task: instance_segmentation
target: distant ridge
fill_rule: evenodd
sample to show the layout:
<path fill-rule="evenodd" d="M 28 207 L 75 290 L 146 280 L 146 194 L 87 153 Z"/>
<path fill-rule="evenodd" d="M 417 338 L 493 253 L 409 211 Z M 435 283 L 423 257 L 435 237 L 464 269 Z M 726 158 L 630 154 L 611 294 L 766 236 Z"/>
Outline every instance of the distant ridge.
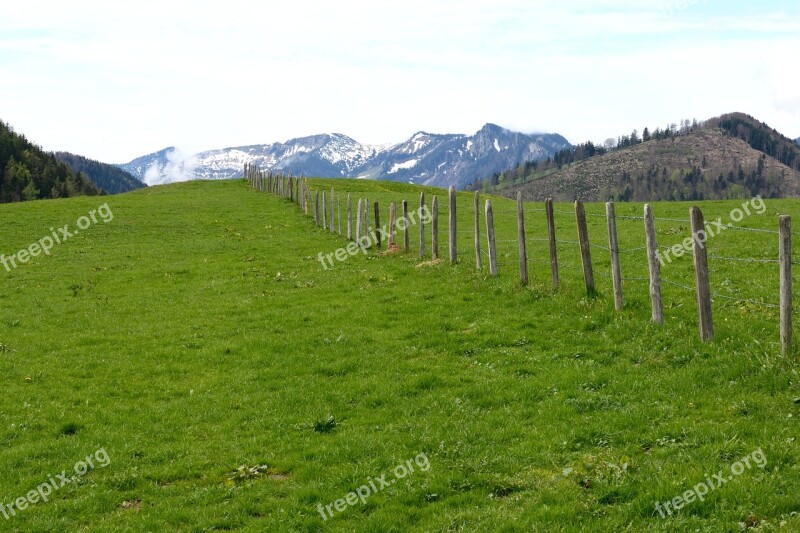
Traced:
<path fill-rule="evenodd" d="M 172 147 L 137 158 L 119 166 L 147 184 L 194 178 L 217 179 L 240 177 L 245 163 L 254 163 L 265 169 L 286 171 L 298 175 L 325 177 L 354 177 L 395 181 L 445 187 L 451 185 L 462 188 L 476 179 L 524 161 L 544 159 L 572 145 L 559 134 L 527 134 L 511 131 L 492 124 L 487 124 L 473 135 L 417 132 L 406 141 L 392 146 L 366 145 L 340 133 L 322 134 L 293 139 L 286 142 L 211 150 L 195 154 L 181 154 Z"/>
<path fill-rule="evenodd" d="M 77 173 L 61 162 L 51 153 L 45 152 L 42 148 L 27 140 L 25 136 L 17 133 L 7 124 L 0 120 L 0 202 L 14 202 L 27 200 L 44 199 L 78 196 L 92 196 L 102 193 L 83 173 Z"/>
<path fill-rule="evenodd" d="M 147 186 L 127 172 L 115 165 L 104 163 L 78 155 L 67 152 L 55 152 L 54 154 L 57 159 L 67 165 L 76 173 L 82 172 L 98 187 L 110 194 L 114 194 L 126 192 Z"/>
<path fill-rule="evenodd" d="M 751 196 L 757 194 L 767 197 L 800 197 L 800 148 L 796 143 L 765 124 L 744 113 L 730 113 L 656 140 L 642 141 L 573 163 L 555 167 L 543 173 L 533 172 L 527 176 L 510 175 L 506 178 L 514 184 L 497 192 L 511 197 L 521 190 L 526 199 L 539 200 L 551 197 L 561 200 L 583 199 L 588 201 L 613 200 L 696 200 Z"/>

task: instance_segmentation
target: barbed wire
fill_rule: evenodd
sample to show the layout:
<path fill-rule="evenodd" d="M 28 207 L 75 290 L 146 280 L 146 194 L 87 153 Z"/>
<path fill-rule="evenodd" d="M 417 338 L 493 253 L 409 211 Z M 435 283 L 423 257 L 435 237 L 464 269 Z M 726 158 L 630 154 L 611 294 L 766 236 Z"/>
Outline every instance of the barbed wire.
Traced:
<path fill-rule="evenodd" d="M 750 303 L 773 308 L 779 308 L 779 305 L 761 301 L 749 299 L 745 299 L 727 296 L 716 293 L 711 293 L 712 299 L 719 298 L 733 301 L 737 302 Z"/>
<path fill-rule="evenodd" d="M 638 281 L 645 282 L 650 282 L 650 279 L 646 277 L 623 277 L 622 280 L 624 282 L 632 281 L 635 282 L 640 282 Z"/>
<path fill-rule="evenodd" d="M 690 224 L 691 224 L 691 221 L 687 219 L 683 219 L 663 218 L 655 218 L 654 216 L 653 221 L 676 222 Z"/>
<path fill-rule="evenodd" d="M 732 229 L 740 231 L 752 232 L 772 234 L 779 235 L 779 232 L 774 230 L 769 230 L 757 228 L 749 228 L 738 226 L 734 226 L 729 224 L 723 227 L 727 229 Z"/>
<path fill-rule="evenodd" d="M 648 246 L 641 246 L 643 247 L 634 248 L 630 249 L 620 250 L 619 251 L 620 254 L 637 252 L 638 251 L 647 250 Z"/>
<path fill-rule="evenodd" d="M 673 285 L 677 287 L 685 289 L 693 292 L 695 291 L 695 287 L 690 287 L 663 277 L 659 280 L 662 282 Z"/>
<path fill-rule="evenodd" d="M 767 259 L 745 258 L 740 258 L 719 256 L 710 254 L 709 253 L 708 258 L 713 259 L 731 261 L 741 262 L 760 263 L 779 263 L 779 260 L 775 259 Z"/>

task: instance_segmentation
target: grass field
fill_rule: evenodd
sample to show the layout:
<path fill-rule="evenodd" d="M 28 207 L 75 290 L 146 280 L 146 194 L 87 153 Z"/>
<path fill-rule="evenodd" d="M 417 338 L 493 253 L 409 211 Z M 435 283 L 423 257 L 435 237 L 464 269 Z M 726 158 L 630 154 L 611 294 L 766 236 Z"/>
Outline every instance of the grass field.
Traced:
<path fill-rule="evenodd" d="M 412 228 L 412 254 L 358 254 L 326 271 L 317 258 L 346 244 L 345 239 L 321 230 L 290 201 L 253 190 L 239 180 L 153 187 L 123 195 L 3 205 L 2 252 L 8 256 L 107 203 L 114 220 L 97 222 L 50 251 L 6 272 L 0 295 L 0 504 L 11 504 L 90 456 L 96 465 L 28 508 L 0 512 L 1 531 L 316 531 L 679 531 L 800 530 L 797 355 L 780 356 L 777 309 L 757 302 L 778 303 L 777 264 L 722 260 L 716 257 L 777 259 L 777 234 L 729 230 L 709 241 L 716 341 L 699 342 L 693 292 L 690 255 L 664 266 L 665 325 L 651 325 L 647 285 L 643 227 L 640 220 L 619 220 L 626 299 L 625 310 L 615 313 L 610 288 L 608 252 L 593 247 L 599 296 L 585 297 L 576 245 L 559 244 L 562 288 L 551 289 L 543 215 L 538 204 L 527 205 L 531 285 L 520 287 L 516 259 L 514 203 L 494 199 L 500 266 L 498 279 L 475 269 L 471 242 L 472 195 L 459 194 L 459 264 L 419 265 L 416 228 Z M 314 180 L 311 185 L 380 201 L 385 222 L 388 202 L 406 199 L 416 209 L 420 187 L 382 182 Z M 659 244 L 672 246 L 688 235 L 688 203 L 655 203 L 657 222 Z M 662 518 L 655 505 L 682 495 L 719 471 L 731 480 Z M 777 215 L 796 212 L 800 201 L 768 201 L 765 214 L 749 216 L 737 225 L 777 231 Z M 556 205 L 559 239 L 577 240 L 569 203 Z M 725 218 L 742 201 L 702 202 L 706 219 Z M 440 199 L 441 256 L 446 258 L 446 193 L 426 188 Z M 604 218 L 589 216 L 592 243 L 608 245 Z M 642 204 L 617 204 L 618 216 L 641 216 Z M 374 493 L 353 504 L 343 501 L 361 486 Z M 589 215 L 604 213 L 602 204 L 589 204 Z"/>

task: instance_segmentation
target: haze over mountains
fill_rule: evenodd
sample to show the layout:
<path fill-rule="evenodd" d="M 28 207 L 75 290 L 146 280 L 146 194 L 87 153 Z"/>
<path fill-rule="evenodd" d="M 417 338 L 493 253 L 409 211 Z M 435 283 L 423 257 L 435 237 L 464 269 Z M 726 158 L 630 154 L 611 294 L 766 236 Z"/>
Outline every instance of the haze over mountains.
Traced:
<path fill-rule="evenodd" d="M 289 172 L 296 175 L 327 177 L 353 177 L 387 180 L 437 186 L 453 185 L 463 189 L 467 184 L 522 161 L 544 159 L 571 145 L 563 136 L 556 134 L 527 134 L 511 131 L 492 124 L 487 124 L 474 135 L 417 132 L 404 142 L 393 146 L 383 146 L 362 144 L 343 134 L 323 134 L 293 139 L 280 143 L 235 147 L 188 154 L 169 148 L 137 158 L 120 167 L 148 184 L 161 183 L 183 179 L 190 175 L 206 179 L 222 179 L 240 177 L 245 163 L 255 164 L 266 170 Z"/>

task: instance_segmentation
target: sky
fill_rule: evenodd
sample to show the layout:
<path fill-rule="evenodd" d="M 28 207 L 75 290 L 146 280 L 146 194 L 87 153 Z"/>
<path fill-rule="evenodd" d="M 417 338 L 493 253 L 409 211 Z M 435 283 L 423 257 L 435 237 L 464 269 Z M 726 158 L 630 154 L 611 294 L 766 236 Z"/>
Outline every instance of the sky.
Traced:
<path fill-rule="evenodd" d="M 172 145 L 191 151 L 276 142 L 313 134 L 338 132 L 370 145 L 400 143 L 418 131 L 473 134 L 488 121 L 516 131 L 561 133 L 571 142 L 595 141 L 695 118 L 699 120 L 734 111 L 746 112 L 793 138 L 800 137 L 800 3 L 795 0 L 758 2 L 698 0 L 455 0 L 242 2 L 168 1 L 106 2 L 79 0 L 51 2 L 28 0 L 4 5 L 0 19 L 0 119 L 47 150 L 66 150 L 106 162 L 122 163 Z"/>

